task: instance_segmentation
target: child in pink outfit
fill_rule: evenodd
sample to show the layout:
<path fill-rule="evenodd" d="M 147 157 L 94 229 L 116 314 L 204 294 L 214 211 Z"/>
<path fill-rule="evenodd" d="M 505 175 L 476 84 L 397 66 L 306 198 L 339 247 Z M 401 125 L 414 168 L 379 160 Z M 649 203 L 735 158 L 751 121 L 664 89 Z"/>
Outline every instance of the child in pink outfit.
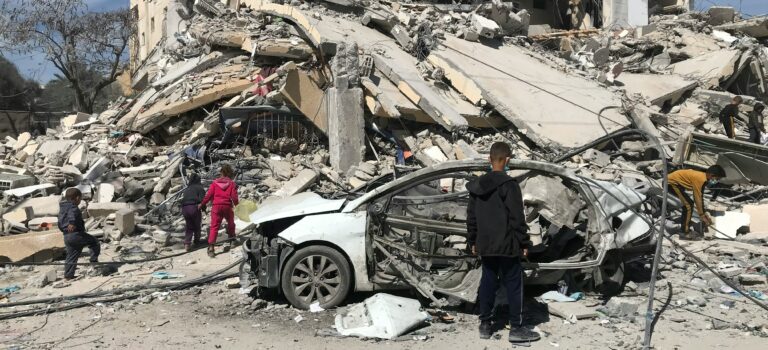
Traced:
<path fill-rule="evenodd" d="M 239 202 L 236 183 L 232 180 L 233 174 L 232 168 L 228 165 L 223 165 L 220 172 L 221 176 L 214 181 L 210 186 L 203 200 L 199 206 L 201 210 L 210 202 L 212 202 L 211 219 L 210 231 L 208 237 L 208 254 L 211 258 L 215 256 L 214 247 L 222 220 L 226 220 L 227 224 L 227 234 L 230 240 L 230 245 L 234 246 L 235 232 L 234 213 L 233 209 Z"/>

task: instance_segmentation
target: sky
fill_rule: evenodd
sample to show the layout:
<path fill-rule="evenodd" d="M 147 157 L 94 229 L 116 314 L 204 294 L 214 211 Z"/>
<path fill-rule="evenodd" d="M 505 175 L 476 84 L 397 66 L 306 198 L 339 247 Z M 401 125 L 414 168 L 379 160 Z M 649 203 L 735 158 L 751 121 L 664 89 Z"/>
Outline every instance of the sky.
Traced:
<path fill-rule="evenodd" d="M 6 57 L 16 64 L 22 75 L 29 79 L 35 80 L 41 83 L 45 83 L 52 79 L 56 71 L 52 64 L 45 60 L 42 54 L 16 55 L 11 55 L 7 54 Z M 696 11 L 705 11 L 712 6 L 732 6 L 738 11 L 740 8 L 745 17 L 768 14 L 768 0 L 695 0 L 694 2 Z M 94 11 L 106 11 L 129 6 L 129 0 L 85 0 L 89 8 Z"/>

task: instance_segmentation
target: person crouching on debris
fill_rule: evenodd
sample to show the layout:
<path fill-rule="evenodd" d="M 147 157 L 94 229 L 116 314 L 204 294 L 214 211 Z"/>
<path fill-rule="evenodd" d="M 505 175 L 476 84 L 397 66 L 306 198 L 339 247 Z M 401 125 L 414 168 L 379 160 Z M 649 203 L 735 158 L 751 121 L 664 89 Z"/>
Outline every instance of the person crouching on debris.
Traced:
<path fill-rule="evenodd" d="M 68 280 L 74 279 L 77 261 L 82 252 L 83 248 L 88 247 L 90 251 L 90 262 L 97 262 L 100 251 L 100 243 L 96 238 L 86 233 L 85 225 L 81 211 L 78 207 L 82 199 L 82 195 L 81 191 L 75 188 L 68 188 L 65 193 L 65 197 L 64 201 L 60 202 L 60 210 L 58 216 L 58 223 L 59 229 L 63 232 L 66 251 L 65 270 L 64 277 Z"/>
<path fill-rule="evenodd" d="M 530 242 L 525 219 L 522 195 L 518 182 L 506 174 L 506 166 L 511 156 L 511 149 L 506 143 L 498 142 L 492 145 L 490 152 L 492 171 L 471 182 L 467 185 L 470 195 L 467 213 L 468 247 L 481 258 L 482 272 L 478 296 L 478 302 L 480 310 L 480 322 L 479 331 L 481 339 L 489 339 L 492 335 L 492 314 L 499 281 L 506 287 L 511 329 L 508 338 L 510 342 L 530 342 L 541 338 L 538 334 L 523 327 L 522 309 L 523 305 L 523 270 L 520 257 L 526 257 Z"/>
<path fill-rule="evenodd" d="M 233 209 L 239 202 L 236 183 L 232 180 L 233 175 L 233 171 L 231 167 L 225 164 L 221 167 L 220 176 L 210 186 L 203 200 L 199 205 L 199 209 L 204 209 L 207 203 L 212 202 L 210 231 L 208 237 L 208 254 L 211 258 L 215 256 L 214 247 L 222 220 L 226 220 L 227 224 L 227 233 L 230 240 L 230 247 L 235 247 L 235 232 L 234 213 Z"/>
<path fill-rule="evenodd" d="M 761 139 L 762 133 L 766 132 L 764 125 L 763 110 L 764 112 L 765 106 L 759 103 L 755 105 L 754 110 L 750 113 L 749 118 L 748 128 L 749 132 L 749 141 L 756 144 L 762 144 Z"/>
<path fill-rule="evenodd" d="M 743 101 L 742 96 L 735 96 L 732 100 L 732 102 L 724 107 L 719 114 L 719 121 L 723 124 L 724 130 L 729 139 L 735 139 L 735 119 L 738 115 L 739 111 L 738 107 Z"/>
<path fill-rule="evenodd" d="M 692 217 L 692 202 L 689 196 L 684 192 L 687 190 L 693 192 L 695 207 L 703 223 L 707 226 L 711 226 L 713 222 L 711 218 L 705 211 L 703 200 L 703 192 L 705 187 L 714 185 L 721 179 L 726 177 L 726 173 L 722 167 L 718 165 L 712 165 L 704 172 L 691 169 L 677 170 L 668 175 L 668 189 L 670 193 L 675 195 L 681 202 L 682 206 L 682 215 L 680 221 L 680 239 L 692 240 L 697 239 L 690 232 L 690 225 Z"/>
<path fill-rule="evenodd" d="M 200 235 L 201 237 L 201 224 L 202 216 L 199 205 L 201 204 L 206 194 L 206 192 L 202 185 L 198 174 L 192 173 L 189 177 L 188 187 L 184 189 L 181 202 L 182 211 L 185 221 L 185 235 L 184 244 L 187 252 L 191 251 L 193 242 L 196 245 L 201 244 Z M 194 242 L 192 239 L 194 235 Z"/>

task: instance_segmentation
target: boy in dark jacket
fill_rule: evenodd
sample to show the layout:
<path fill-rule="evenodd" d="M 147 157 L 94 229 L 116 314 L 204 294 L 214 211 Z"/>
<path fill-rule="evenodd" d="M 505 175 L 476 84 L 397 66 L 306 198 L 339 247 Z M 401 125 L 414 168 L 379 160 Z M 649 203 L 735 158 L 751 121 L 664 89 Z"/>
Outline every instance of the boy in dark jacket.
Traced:
<path fill-rule="evenodd" d="M 84 247 L 89 247 L 90 253 L 90 262 L 97 262 L 100 251 L 100 244 L 96 238 L 86 233 L 85 226 L 81 211 L 78 207 L 82 199 L 82 195 L 81 191 L 75 188 L 70 188 L 65 193 L 65 200 L 60 203 L 60 209 L 58 217 L 58 227 L 63 232 L 66 251 L 65 270 L 64 278 L 68 280 L 75 278 L 75 272 L 78 258 L 81 254 Z"/>
<path fill-rule="evenodd" d="M 200 239 L 201 233 L 201 225 L 202 215 L 199 205 L 205 196 L 206 192 L 202 185 L 198 174 L 192 173 L 189 177 L 189 182 L 187 187 L 183 192 L 181 201 L 182 213 L 185 219 L 185 235 L 184 244 L 187 252 L 191 251 L 193 242 L 196 246 L 202 243 Z M 194 241 L 192 240 L 194 234 Z"/>
<path fill-rule="evenodd" d="M 510 147 L 506 143 L 498 142 L 491 146 L 490 157 L 492 171 L 471 182 L 467 186 L 470 193 L 467 216 L 468 244 L 473 254 L 479 255 L 482 263 L 482 275 L 478 296 L 481 323 L 479 329 L 481 339 L 489 339 L 492 334 L 492 312 L 499 281 L 506 287 L 511 329 L 508 338 L 510 342 L 526 342 L 538 340 L 540 335 L 522 327 L 523 273 L 520 258 L 526 256 L 530 241 L 527 231 L 521 190 L 517 181 L 506 174 L 505 169 L 511 155 Z"/>
<path fill-rule="evenodd" d="M 236 183 L 232 180 L 234 172 L 230 166 L 226 164 L 221 167 L 220 178 L 215 179 L 209 188 L 199 207 L 201 209 L 205 208 L 208 202 L 212 202 L 210 231 L 208 237 L 208 256 L 215 257 L 214 245 L 216 242 L 218 231 L 222 221 L 226 219 L 227 225 L 227 233 L 230 240 L 230 247 L 233 247 L 235 243 L 235 230 L 234 213 L 233 209 L 239 202 Z"/>
<path fill-rule="evenodd" d="M 761 144 L 761 134 L 766 132 L 764 125 L 763 118 L 763 113 L 765 106 L 759 103 L 755 105 L 755 106 L 753 111 L 749 115 L 748 129 L 749 133 L 749 141 L 756 144 Z"/>
<path fill-rule="evenodd" d="M 739 110 L 738 106 L 743 102 L 742 96 L 735 96 L 730 104 L 726 105 L 719 114 L 719 118 L 724 128 L 726 135 L 731 139 L 735 139 L 735 118 L 738 117 Z"/>

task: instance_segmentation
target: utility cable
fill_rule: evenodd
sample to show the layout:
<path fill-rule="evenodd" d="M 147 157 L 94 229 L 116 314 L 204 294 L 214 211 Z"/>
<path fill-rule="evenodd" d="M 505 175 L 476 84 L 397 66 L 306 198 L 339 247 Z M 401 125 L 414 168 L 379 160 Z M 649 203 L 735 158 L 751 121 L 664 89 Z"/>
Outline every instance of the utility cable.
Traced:
<path fill-rule="evenodd" d="M 237 275 L 237 273 L 233 273 L 224 275 L 226 271 L 242 263 L 243 259 L 240 259 L 227 266 L 210 274 L 206 275 L 186 281 L 124 288 L 106 292 L 87 294 L 74 295 L 55 298 L 49 298 L 33 300 L 21 302 L 0 304 L 0 308 L 46 303 L 59 302 L 102 296 L 107 296 L 106 298 L 97 300 L 89 301 L 76 302 L 66 305 L 54 307 L 38 308 L 10 313 L 0 314 L 0 320 L 4 320 L 27 316 L 37 315 L 41 312 L 50 312 L 63 311 L 99 303 L 113 302 L 137 297 L 141 295 L 140 293 L 130 293 L 153 289 L 159 289 L 178 290 Z"/>

